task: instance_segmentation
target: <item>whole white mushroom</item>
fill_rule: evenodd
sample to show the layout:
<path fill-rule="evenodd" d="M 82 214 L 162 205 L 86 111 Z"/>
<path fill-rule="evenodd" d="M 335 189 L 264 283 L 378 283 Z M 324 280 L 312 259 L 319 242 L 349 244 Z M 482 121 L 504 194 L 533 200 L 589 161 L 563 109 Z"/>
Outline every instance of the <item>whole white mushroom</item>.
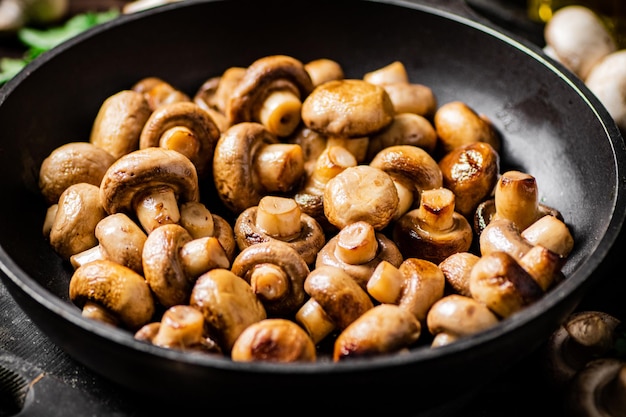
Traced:
<path fill-rule="evenodd" d="M 607 55 L 596 64 L 590 72 L 585 82 L 588 88 L 593 92 L 606 108 L 621 130 L 626 132 L 626 49 L 622 49 Z"/>

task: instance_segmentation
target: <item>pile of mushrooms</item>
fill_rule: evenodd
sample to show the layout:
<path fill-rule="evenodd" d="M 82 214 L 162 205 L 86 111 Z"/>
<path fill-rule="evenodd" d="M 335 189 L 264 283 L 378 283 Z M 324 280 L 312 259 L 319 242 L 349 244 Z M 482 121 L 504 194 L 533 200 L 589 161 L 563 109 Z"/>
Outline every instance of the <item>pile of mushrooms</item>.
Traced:
<path fill-rule="evenodd" d="M 531 174 L 519 171 L 500 172 L 500 136 L 488 118 L 460 100 L 439 106 L 431 88 L 411 81 L 403 64 L 398 61 L 364 74 L 363 78 L 346 78 L 340 64 L 327 58 L 304 63 L 291 56 L 277 55 L 260 58 L 247 67 L 232 67 L 208 79 L 191 95 L 157 77 L 148 77 L 104 100 L 87 141 L 70 143 L 53 150 L 41 165 L 39 186 L 47 207 L 42 234 L 72 271 L 68 295 L 84 316 L 132 332 L 136 339 L 166 348 L 226 356 L 235 361 L 313 362 L 325 357 L 333 361 L 398 353 L 422 345 L 440 347 L 489 329 L 535 302 L 565 278 L 560 271 L 575 243 L 560 212 L 541 203 L 539 185 Z"/>

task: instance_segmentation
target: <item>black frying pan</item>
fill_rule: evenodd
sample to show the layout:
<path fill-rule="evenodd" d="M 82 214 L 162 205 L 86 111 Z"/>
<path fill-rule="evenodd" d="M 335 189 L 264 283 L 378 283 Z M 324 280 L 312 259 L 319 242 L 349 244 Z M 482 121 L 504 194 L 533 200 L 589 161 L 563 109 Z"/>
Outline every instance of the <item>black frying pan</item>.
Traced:
<path fill-rule="evenodd" d="M 0 216 L 0 265 L 10 292 L 38 326 L 73 357 L 113 381 L 160 402 L 232 407 L 227 398 L 240 397 L 237 406 L 272 407 L 284 400 L 298 407 L 280 407 L 285 411 L 316 409 L 322 410 L 382 412 L 401 411 L 424 412 L 442 407 L 451 400 L 467 396 L 537 348 L 577 305 L 585 292 L 600 278 L 625 217 L 624 178 L 626 153 L 621 135 L 605 110 L 582 84 L 530 44 L 513 40 L 480 24 L 415 3 L 383 1 L 313 1 L 297 5 L 290 1 L 187 1 L 123 17 L 76 37 L 35 61 L 0 92 L 0 178 L 3 195 Z M 68 299 L 68 285 L 72 270 L 50 248 L 41 231 L 46 208 L 36 186 L 40 163 L 53 149 L 68 141 L 87 140 L 91 124 L 103 100 L 146 76 L 159 76 L 191 95 L 206 80 L 232 66 L 246 66 L 259 57 L 274 54 L 288 54 L 305 61 L 326 56 L 342 63 L 348 77 L 360 78 L 366 72 L 400 59 L 407 67 L 412 81 L 431 86 L 440 104 L 460 99 L 490 118 L 503 136 L 502 170 L 516 167 L 537 177 L 542 202 L 560 210 L 575 236 L 576 246 L 564 269 L 567 279 L 538 302 L 486 332 L 435 350 L 422 346 L 406 354 L 334 364 L 324 360 L 311 364 L 234 363 L 227 359 L 162 349 L 134 340 L 130 333 L 84 319 Z"/>

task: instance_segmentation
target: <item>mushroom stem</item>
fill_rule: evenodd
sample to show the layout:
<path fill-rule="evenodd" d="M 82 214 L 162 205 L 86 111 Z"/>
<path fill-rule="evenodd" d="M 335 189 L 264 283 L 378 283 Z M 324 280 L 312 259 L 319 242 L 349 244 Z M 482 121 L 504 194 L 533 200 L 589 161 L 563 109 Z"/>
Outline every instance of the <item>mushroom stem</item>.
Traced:
<path fill-rule="evenodd" d="M 119 325 L 119 321 L 112 312 L 108 310 L 99 304 L 92 301 L 86 301 L 82 309 L 81 314 L 83 317 L 98 321 L 104 323 L 109 324 L 116 327 Z"/>
<path fill-rule="evenodd" d="M 309 298 L 305 304 L 298 310 L 295 317 L 297 322 L 306 330 L 315 344 L 319 343 L 335 329 L 335 325 L 328 316 L 320 305 L 313 298 Z"/>
<path fill-rule="evenodd" d="M 180 255 L 181 263 L 188 277 L 194 278 L 211 269 L 218 268 L 229 268 L 230 262 L 222 246 L 216 237 L 203 237 L 191 241 L 183 245 L 180 250 Z"/>
<path fill-rule="evenodd" d="M 518 228 L 521 231 L 525 229 L 538 219 L 539 215 L 538 198 L 538 189 L 536 179 L 532 176 L 526 173 L 518 171 L 508 171 L 502 174 L 496 185 L 495 194 L 495 206 L 496 212 L 493 218 L 505 218 L 511 220 Z"/>
<path fill-rule="evenodd" d="M 327 139 L 327 147 L 340 146 L 348 150 L 355 158 L 358 163 L 363 162 L 366 158 L 370 140 L 368 136 L 356 138 L 350 138 L 334 136 L 329 136 Z"/>
<path fill-rule="evenodd" d="M 302 103 L 299 97 L 290 90 L 274 90 L 266 97 L 261 106 L 257 118 L 272 133 L 280 137 L 284 137 L 288 136 L 294 131 L 301 121 L 301 111 Z"/>
<path fill-rule="evenodd" d="M 184 203 L 179 207 L 180 213 L 180 223 L 190 234 L 194 239 L 205 237 L 215 236 L 215 224 L 212 213 L 203 203 L 193 201 Z"/>
<path fill-rule="evenodd" d="M 285 296 L 289 290 L 289 278 L 285 272 L 278 265 L 267 263 L 256 265 L 253 269 L 250 276 L 250 284 L 253 290 L 262 301 L 273 301 Z"/>
<path fill-rule="evenodd" d="M 343 228 L 338 234 L 337 244 L 335 248 L 335 255 L 342 261 L 351 264 L 361 264 L 369 262 L 376 256 L 378 249 L 378 242 L 376 237 L 376 233 L 372 225 L 366 222 L 355 222 Z"/>
<path fill-rule="evenodd" d="M 422 221 L 426 229 L 432 229 L 440 231 L 452 228 L 454 224 L 454 218 L 455 196 L 451 191 L 445 188 L 437 188 L 439 189 L 425 190 L 422 193 L 421 203 L 418 209 L 418 216 Z"/>
<path fill-rule="evenodd" d="M 396 303 L 401 296 L 405 278 L 398 268 L 386 260 L 383 260 L 378 264 L 367 283 L 366 288 L 369 294 L 380 303 Z"/>
<path fill-rule="evenodd" d="M 190 159 L 200 151 L 200 145 L 198 139 L 192 130 L 184 126 L 175 126 L 165 131 L 159 141 L 159 146 L 164 147 L 162 148 L 178 151 Z"/>
<path fill-rule="evenodd" d="M 269 144 L 262 147 L 257 154 L 254 162 L 254 166 L 260 182 L 268 193 L 277 192 L 285 192 L 290 190 L 294 183 L 300 179 L 304 173 L 304 158 L 301 146 L 294 144 L 278 143 L 276 144 Z"/>
<path fill-rule="evenodd" d="M 180 213 L 176 196 L 172 188 L 164 186 L 150 190 L 148 194 L 137 200 L 135 207 L 137 218 L 144 229 L 148 234 L 158 227 L 165 224 L 174 224 L 180 222 Z"/>
<path fill-rule="evenodd" d="M 170 307 L 166 310 L 162 317 L 159 329 L 152 342 L 155 345 L 163 347 L 184 349 L 191 346 L 202 344 L 204 325 L 204 318 L 202 314 L 198 309 L 185 305 L 178 305 Z"/>
<path fill-rule="evenodd" d="M 258 228 L 267 234 L 277 239 L 285 241 L 289 241 L 296 237 L 300 234 L 302 228 L 300 218 L 302 213 L 300 208 L 293 199 L 273 196 L 265 196 L 260 201 L 258 205 L 256 217 L 256 224 Z"/>
<path fill-rule="evenodd" d="M 555 216 L 551 215 L 544 215 L 521 232 L 521 236 L 527 241 L 534 245 L 540 245 L 563 257 L 568 256 L 574 245 L 574 240 L 566 224 Z"/>

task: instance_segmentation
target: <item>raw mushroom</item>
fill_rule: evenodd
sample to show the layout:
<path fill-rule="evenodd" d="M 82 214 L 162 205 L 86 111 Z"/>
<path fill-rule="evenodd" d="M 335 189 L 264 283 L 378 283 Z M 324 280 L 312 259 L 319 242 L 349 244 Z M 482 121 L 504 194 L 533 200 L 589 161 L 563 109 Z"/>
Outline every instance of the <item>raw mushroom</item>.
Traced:
<path fill-rule="evenodd" d="M 572 5 L 558 9 L 547 23 L 544 29 L 544 36 L 546 43 L 544 50 L 547 54 L 563 64 L 567 68 L 584 81 L 597 63 L 605 56 L 617 50 L 617 44 L 599 17 L 589 8 L 579 5 Z"/>
<path fill-rule="evenodd" d="M 344 79 L 327 82 L 315 88 L 302 103 L 302 120 L 307 127 L 324 135 L 346 138 L 359 138 L 371 135 L 383 129 L 392 122 L 395 112 L 388 94 L 382 87 L 358 79 Z"/>
<path fill-rule="evenodd" d="M 179 152 L 158 147 L 152 147 L 134 151 L 121 157 L 111 165 L 105 174 L 100 187 L 100 200 L 107 213 L 112 214 L 119 212 L 136 215 L 141 225 L 148 234 L 156 228 L 164 224 L 178 223 L 180 219 L 179 205 L 189 201 L 199 201 L 198 178 L 195 167 L 190 160 Z"/>
<path fill-rule="evenodd" d="M 385 172 L 393 179 L 400 200 L 393 220 L 397 220 L 411 209 L 418 206 L 423 191 L 442 187 L 442 171 L 433 157 L 424 149 L 411 145 L 395 145 L 384 148 L 374 156 L 369 165 Z"/>
<path fill-rule="evenodd" d="M 600 358 L 591 361 L 573 378 L 565 401 L 567 414 L 574 417 L 623 417 L 626 409 L 626 361 L 616 358 Z"/>
<path fill-rule="evenodd" d="M 168 224 L 157 228 L 149 234 L 144 244 L 142 255 L 143 270 L 145 278 L 159 303 L 165 307 L 188 303 L 191 291 L 198 276 L 212 269 L 219 268 L 228 268 L 230 263 L 222 247 L 216 238 L 210 237 L 195 239 L 181 226 L 177 224 Z"/>
<path fill-rule="evenodd" d="M 256 295 L 262 302 L 268 315 L 272 316 L 291 317 L 305 302 L 304 282 L 310 271 L 308 265 L 300 254 L 290 245 L 281 241 L 274 240 L 252 245 L 241 251 L 232 263 L 231 271 L 248 282 Z"/>
<path fill-rule="evenodd" d="M 498 152 L 500 151 L 500 138 L 493 124 L 484 116 L 477 113 L 474 109 L 464 102 L 460 101 L 453 101 L 444 104 L 437 109 L 433 120 L 435 129 L 439 138 L 439 144 L 444 155 L 456 148 L 469 143 L 478 142 L 485 142 L 489 144 Z"/>
<path fill-rule="evenodd" d="M 155 306 L 151 291 L 143 277 L 129 268 L 108 260 L 95 260 L 79 267 L 74 271 L 69 284 L 69 296 L 72 302 L 83 310 L 83 316 L 99 320 L 103 316 L 108 318 L 130 330 L 135 331 L 150 321 L 155 311 Z"/>
<path fill-rule="evenodd" d="M 544 291 L 529 273 L 507 252 L 497 251 L 482 256 L 472 269 L 469 285 L 472 298 L 484 304 L 501 318 L 507 318 L 543 297 Z"/>
<path fill-rule="evenodd" d="M 622 131 L 626 133 L 626 49 L 622 49 L 611 53 L 605 56 L 597 63 L 592 68 L 585 80 L 586 85 L 596 96 L 602 103 Z"/>
<path fill-rule="evenodd" d="M 151 111 L 154 111 L 163 105 L 180 102 L 187 102 L 191 101 L 190 97 L 185 93 L 174 87 L 169 83 L 158 77 L 146 77 L 134 84 L 131 88 L 131 90 L 141 93 L 143 95 L 149 106 Z"/>
<path fill-rule="evenodd" d="M 296 322 L 302 326 L 311 337 L 315 344 L 319 343 L 335 330 L 341 331 L 365 312 L 373 307 L 373 302 L 369 296 L 354 279 L 341 269 L 333 266 L 324 265 L 313 269 L 306 279 L 303 287 L 310 298 L 306 302 L 297 312 L 295 318 Z"/>
<path fill-rule="evenodd" d="M 431 261 L 438 264 L 453 253 L 469 251 L 473 238 L 473 230 L 466 218 L 455 210 L 455 196 L 453 192 L 443 187 L 421 191 L 421 206 L 406 213 L 395 222 L 392 232 L 394 240 L 405 258 L 415 257 Z"/>
<path fill-rule="evenodd" d="M 337 362 L 349 359 L 377 356 L 396 353 L 406 350 L 420 338 L 422 326 L 419 321 L 408 311 L 398 306 L 391 304 L 380 304 L 365 312 L 340 333 L 334 343 L 333 356 L 333 361 Z"/>
<path fill-rule="evenodd" d="M 326 58 L 320 58 L 308 62 L 303 65 L 305 69 L 311 78 L 314 87 L 322 84 L 328 81 L 344 79 L 344 72 L 342 66 L 337 61 Z"/>
<path fill-rule="evenodd" d="M 268 131 L 279 137 L 289 136 L 301 122 L 301 110 L 303 106 L 302 100 L 313 90 L 313 83 L 303 64 L 298 60 L 292 57 L 283 55 L 273 55 L 260 58 L 250 65 L 234 88 L 227 103 L 225 114 L 232 125 L 242 122 L 258 122 L 265 126 Z"/>
<path fill-rule="evenodd" d="M 295 144 L 279 143 L 277 137 L 260 124 L 253 122 L 242 122 L 232 126 L 222 134 L 216 145 L 213 164 L 213 175 L 217 193 L 224 205 L 234 213 L 239 214 L 246 209 L 257 205 L 263 196 L 275 193 L 287 193 L 295 188 L 304 175 L 304 160 L 301 146 Z"/>
<path fill-rule="evenodd" d="M 433 125 L 428 119 L 423 116 L 412 113 L 397 113 L 394 117 L 390 125 L 385 128 L 381 131 L 371 136 L 369 140 L 366 160 L 371 161 L 377 153 L 388 147 L 398 145 L 409 145 L 416 146 L 423 149 L 431 155 L 436 149 L 437 135 Z"/>
<path fill-rule="evenodd" d="M 70 142 L 56 148 L 45 158 L 40 167 L 39 176 L 39 189 L 46 202 L 50 205 L 58 202 L 60 196 L 70 185 L 83 182 L 99 186 L 106 171 L 116 158 L 103 149 L 88 142 Z"/>
<path fill-rule="evenodd" d="M 71 256 L 80 253 L 97 245 L 98 241 L 95 234 L 96 225 L 107 215 L 100 202 L 98 187 L 92 184 L 84 183 L 78 183 L 70 186 L 61 194 L 52 219 L 46 220 L 51 222 L 47 236 L 52 247 L 63 259 L 69 260 Z"/>
<path fill-rule="evenodd" d="M 296 362 L 314 362 L 318 359 L 316 349 L 312 340 L 305 330 L 293 321 L 280 318 L 268 318 L 252 324 L 243 331 L 234 343 L 231 354 L 231 359 L 236 362 L 263 361 L 287 363 Z"/>
<path fill-rule="evenodd" d="M 544 357 L 546 361 L 546 368 L 549 373 L 550 380 L 555 383 L 558 388 L 564 388 L 587 363 L 595 359 L 613 354 L 622 328 L 622 322 L 617 317 L 602 311 L 585 310 L 572 313 L 551 335 L 544 349 Z"/>
<path fill-rule="evenodd" d="M 209 271 L 199 277 L 194 285 L 191 295 L 189 304 L 202 312 L 205 320 L 205 326 L 210 337 L 218 343 L 224 354 L 230 355 L 233 345 L 245 328 L 268 317 L 263 305 L 247 282 L 227 269 L 216 268 Z"/>
<path fill-rule="evenodd" d="M 443 186 L 454 192 L 455 196 L 455 210 L 468 219 L 472 219 L 478 205 L 492 195 L 500 174 L 500 160 L 499 155 L 492 146 L 485 142 L 473 142 L 456 148 L 449 152 L 440 159 L 438 163 L 442 173 L 443 181 Z"/>
<path fill-rule="evenodd" d="M 97 114 L 91 129 L 89 142 L 107 151 L 116 159 L 139 148 L 139 138 L 144 125 L 153 111 L 142 93 L 131 90 L 123 90 L 105 99 Z"/>
<path fill-rule="evenodd" d="M 279 241 L 291 246 L 304 260 L 309 265 L 314 263 L 318 252 L 326 242 L 324 231 L 317 221 L 307 214 L 302 212 L 294 199 L 267 195 L 261 198 L 258 205 L 244 210 L 237 218 L 233 228 L 238 248 L 243 250 L 250 246 L 264 242 Z"/>
<path fill-rule="evenodd" d="M 141 327 L 134 335 L 134 339 L 145 341 L 161 347 L 186 351 L 196 351 L 208 353 L 220 353 L 219 347 L 217 347 L 214 341 L 204 336 L 204 318 L 201 312 L 195 308 L 187 305 L 176 305 L 169 308 L 164 312 L 160 321 L 147 324 Z"/>
<path fill-rule="evenodd" d="M 196 168 L 199 178 L 203 179 L 211 174 L 214 151 L 217 142 L 220 136 L 220 129 L 208 113 L 193 102 L 183 102 L 160 105 L 150 116 L 143 126 L 139 140 L 139 148 L 159 147 L 178 151 L 190 159 Z"/>
<path fill-rule="evenodd" d="M 397 211 L 399 200 L 398 193 L 392 177 L 381 169 L 366 165 L 360 165 L 352 167 L 348 167 L 328 181 L 324 191 L 323 199 L 324 213 L 330 223 L 340 229 L 352 223 L 363 220 L 369 223 L 377 230 L 381 230 L 391 223 Z"/>
<path fill-rule="evenodd" d="M 494 326 L 499 322 L 499 318 L 485 305 L 470 297 L 457 294 L 451 294 L 440 299 L 433 304 L 428 312 L 426 321 L 429 332 L 434 336 L 431 346 L 437 347 L 449 344 L 461 338 L 469 336 L 483 331 Z"/>
<path fill-rule="evenodd" d="M 364 221 L 359 221 L 346 226 L 330 239 L 319 252 L 316 259 L 316 267 L 328 265 L 340 268 L 350 275 L 365 290 L 369 279 L 377 265 L 384 260 L 399 268 L 403 260 L 402 255 L 394 242 L 381 232 L 376 232 L 371 224 Z"/>
<path fill-rule="evenodd" d="M 125 266 L 133 270 L 143 276 L 142 255 L 143 247 L 147 237 L 143 229 L 124 213 L 117 213 L 108 215 L 98 222 L 95 228 L 95 235 L 98 241 L 97 245 L 70 257 L 70 262 L 75 269 L 84 264 L 97 259 L 107 259 Z"/>

